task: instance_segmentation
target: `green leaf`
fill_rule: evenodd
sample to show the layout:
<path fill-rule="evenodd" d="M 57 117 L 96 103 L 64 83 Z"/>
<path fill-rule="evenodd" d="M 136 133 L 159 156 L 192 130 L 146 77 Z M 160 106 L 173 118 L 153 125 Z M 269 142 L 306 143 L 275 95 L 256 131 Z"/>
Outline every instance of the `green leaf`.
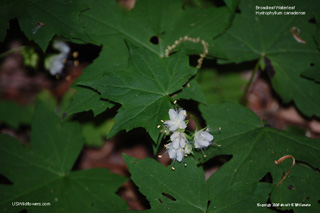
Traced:
<path fill-rule="evenodd" d="M 163 165 L 152 159 L 148 158 L 141 160 L 130 157 L 124 154 L 124 158 L 131 174 L 131 178 L 138 187 L 141 192 L 146 196 L 150 203 L 153 211 L 163 211 L 168 210 L 172 211 L 205 212 L 208 200 L 208 193 L 203 170 L 199 168 L 191 161 L 187 161 L 188 165 L 186 168 L 182 163 L 176 163 L 174 172 L 170 167 L 164 167 Z"/>
<path fill-rule="evenodd" d="M 76 88 L 77 90 L 69 106 L 66 111 L 67 114 L 70 115 L 80 112 L 87 111 L 91 110 L 93 113 L 95 117 L 104 111 L 109 108 L 111 108 L 115 105 L 107 100 L 101 99 L 100 94 L 93 90 L 89 88 L 78 86 Z"/>
<path fill-rule="evenodd" d="M 179 92 L 176 96 L 172 97 L 177 100 L 180 99 L 194 100 L 198 102 L 206 104 L 207 103 L 204 95 L 199 84 L 198 83 L 196 79 L 192 79 L 182 90 L 183 91 Z"/>
<path fill-rule="evenodd" d="M 315 14 L 314 17 L 317 24 L 317 29 L 314 35 L 314 39 L 317 45 L 318 49 L 320 49 L 320 16 Z"/>
<path fill-rule="evenodd" d="M 197 79 L 208 103 L 208 104 L 217 103 L 221 103 L 227 101 L 234 102 L 238 102 L 242 96 L 244 92 L 244 86 L 246 82 L 239 72 L 224 72 L 224 70 L 214 70 L 204 69 L 200 71 L 197 76 Z"/>
<path fill-rule="evenodd" d="M 100 147 L 102 146 L 104 141 L 103 139 L 108 136 L 109 133 L 114 123 L 114 121 L 109 119 L 110 120 L 106 120 L 103 122 L 96 124 L 93 122 L 89 122 L 82 124 L 82 131 L 85 138 L 85 143 L 87 146 Z"/>
<path fill-rule="evenodd" d="M 240 0 L 224 0 L 224 1 L 228 7 L 230 9 L 228 10 L 235 11 L 236 11 L 236 9 L 239 4 Z"/>
<path fill-rule="evenodd" d="M 3 15 L 2 22 L 9 22 L 12 18 L 17 18 L 21 28 L 29 39 L 34 40 L 41 47 L 43 51 L 47 48 L 49 42 L 53 37 L 55 35 L 60 35 L 70 39 L 73 38 L 80 38 L 85 40 L 89 40 L 83 32 L 80 24 L 79 13 L 88 7 L 83 2 L 75 1 L 54 0 L 50 1 L 32 0 L 25 1 L 15 0 L 5 0 L 2 4 L 0 11 Z M 35 26 L 36 28 L 37 23 L 42 23 L 45 25 L 38 29 L 36 33 L 33 33 Z M 4 37 L 1 32 L 0 38 Z M 6 32 L 3 29 L 2 32 Z"/>
<path fill-rule="evenodd" d="M 211 177 L 206 184 L 203 169 L 195 165 L 195 162 L 187 158 L 186 160 L 187 166 L 185 167 L 183 163 L 174 163 L 174 171 L 169 167 L 165 167 L 159 163 L 152 159 L 148 158 L 141 160 L 130 157 L 124 154 L 124 158 L 131 174 L 131 178 L 138 187 L 140 191 L 144 194 L 150 203 L 152 212 L 176 211 L 181 212 L 208 212 L 227 211 L 233 210 L 233 211 L 241 209 L 246 210 L 256 210 L 256 202 L 265 203 L 272 188 L 272 184 L 260 183 L 238 183 L 230 187 L 224 186 L 224 191 L 215 197 L 215 189 Z"/>
<path fill-rule="evenodd" d="M 229 62 L 235 62 L 239 63 L 245 61 L 258 60 L 261 58 L 268 58 L 271 62 L 275 75 L 271 73 L 270 77 L 274 88 L 279 95 L 287 102 L 294 101 L 296 105 L 305 115 L 310 116 L 315 115 L 320 117 L 320 97 L 317 91 L 320 91 L 320 85 L 310 81 L 300 76 L 303 71 L 312 64 L 320 60 L 320 54 L 314 42 L 313 36 L 315 29 L 315 25 L 309 22 L 313 13 L 320 11 L 320 5 L 313 0 L 299 1 L 293 2 L 289 0 L 271 0 L 267 2 L 259 2 L 259 5 L 253 0 L 242 1 L 240 5 L 241 13 L 236 15 L 233 23 L 226 33 L 216 40 L 216 45 L 219 50 L 224 50 L 224 54 Z M 262 15 L 260 16 L 255 14 L 262 11 L 256 10 L 256 6 L 266 6 L 266 5 L 295 6 L 295 11 L 305 11 L 307 15 L 295 16 L 280 15 L 272 16 Z M 306 44 L 298 43 L 294 38 L 290 31 L 294 27 L 299 28 L 301 32 L 299 36 L 306 41 Z"/>
<path fill-rule="evenodd" d="M 236 183 L 229 187 L 220 186 L 225 189 L 220 193 L 216 193 L 216 188 L 214 183 L 215 179 L 211 177 L 207 182 L 209 187 L 209 199 L 212 201 L 208 209 L 208 212 L 235 212 L 233 211 L 242 212 L 272 212 L 271 210 L 265 207 L 263 208 L 258 208 L 256 204 L 266 204 L 269 196 L 269 194 L 272 189 L 272 185 L 265 183 L 250 183 L 240 182 Z"/>
<path fill-rule="evenodd" d="M 33 107 L 29 106 L 22 106 L 16 103 L 8 101 L 2 101 L 1 99 L 0 104 L 0 109 L 1 107 L 0 116 L 0 124 L 5 124 L 16 129 L 21 125 L 23 124 L 27 125 L 31 123 L 33 112 Z"/>
<path fill-rule="evenodd" d="M 173 106 L 170 102 L 170 95 L 181 89 L 184 84 L 196 73 L 196 69 L 188 66 L 188 58 L 183 52 L 179 52 L 165 59 L 162 59 L 155 55 L 144 49 L 135 49 L 131 48 L 131 55 L 129 59 L 129 64 L 127 69 L 117 72 L 111 72 L 106 75 L 101 77 L 97 80 L 88 80 L 84 82 L 80 82 L 80 84 L 91 87 L 97 90 L 101 93 L 101 97 L 122 104 L 115 118 L 115 123 L 108 137 L 110 137 L 122 129 L 130 130 L 136 127 L 144 127 L 155 142 L 159 134 L 159 130 L 156 125 L 160 124 L 160 120 L 164 119 L 168 117 L 168 110 Z"/>
<path fill-rule="evenodd" d="M 216 36 L 220 34 L 229 26 L 231 14 L 226 7 L 212 7 L 204 9 L 196 8 L 182 8 L 183 2 L 182 0 L 173 1 L 169 0 L 161 0 L 157 1 L 149 0 L 143 0 L 137 1 L 133 10 L 126 13 L 122 12 L 114 1 L 95 0 L 90 2 L 90 9 L 82 13 L 81 18 L 83 21 L 85 30 L 90 37 L 98 44 L 104 44 L 105 40 L 108 36 L 117 34 L 122 36 L 127 40 L 136 45 L 145 48 L 161 57 L 164 57 L 167 46 L 172 44 L 181 37 L 188 36 L 197 38 L 197 36 L 209 42 Z M 198 44 L 197 52 L 203 52 L 202 44 Z M 149 40 L 153 37 L 157 42 L 153 43 Z"/>
<path fill-rule="evenodd" d="M 24 147 L 14 139 L 6 135 L 0 135 L 0 173 L 11 181 L 14 185 L 0 185 L 0 208 L 2 211 L 19 212 L 23 209 L 32 212 L 41 212 L 45 211 L 50 212 L 69 212 L 109 211 L 119 209 L 125 209 L 125 203 L 114 193 L 117 189 L 125 180 L 125 178 L 111 173 L 105 169 L 96 169 L 72 172 L 70 171 L 74 164 L 82 148 L 83 142 L 80 132 L 80 126 L 74 123 L 61 123 L 56 115 L 48 110 L 42 103 L 37 103 L 35 111 L 35 115 L 32 122 L 31 143 L 28 147 Z M 11 202 L 47 202 L 51 204 L 50 207 L 43 207 L 13 206 Z M 76 200 L 82 202 L 74 202 Z"/>
<path fill-rule="evenodd" d="M 215 179 L 210 187 L 215 188 L 215 194 L 221 193 L 225 187 L 229 187 L 238 182 L 245 181 L 249 183 L 260 181 L 269 171 L 273 179 L 274 183 L 279 182 L 283 174 L 290 168 L 292 161 L 288 160 L 279 165 L 275 165 L 274 161 L 285 155 L 292 155 L 297 161 L 304 162 L 318 169 L 320 164 L 320 140 L 303 137 L 268 127 L 261 127 L 259 119 L 255 114 L 246 108 L 240 105 L 230 103 L 226 103 L 221 105 L 201 106 L 200 109 L 204 118 L 209 126 L 214 129 L 220 127 L 222 128 L 221 132 L 214 135 L 215 137 L 214 141 L 222 146 L 218 148 L 215 146 L 205 149 L 206 159 L 196 154 L 196 158 L 203 162 L 217 155 L 232 155 L 232 159 L 211 176 Z M 308 193 L 308 188 L 303 188 L 303 183 L 306 181 L 314 182 L 318 175 L 317 173 L 308 167 L 310 175 L 305 177 L 304 181 L 295 178 L 295 186 L 299 187 L 299 191 Z M 289 175 L 283 182 L 290 182 L 291 176 Z M 312 197 L 320 196 L 318 192 L 312 195 Z M 295 166 L 291 169 L 293 171 L 299 166 Z"/>
<path fill-rule="evenodd" d="M 117 72 L 121 70 L 126 69 L 127 65 L 128 55 L 128 50 L 123 40 L 116 36 L 109 36 L 98 58 L 84 70 L 83 74 L 80 76 L 74 84 L 74 89 L 76 89 L 76 93 L 71 103 L 66 111 L 69 115 L 80 112 L 92 110 L 95 116 L 99 114 L 109 108 L 111 108 L 115 105 L 107 100 L 101 98 L 100 94 L 96 91 L 92 89 L 87 87 L 79 86 L 79 82 L 92 81 L 101 79 L 102 76 L 110 72 Z"/>
<path fill-rule="evenodd" d="M 320 176 L 319 172 L 316 172 L 309 168 L 304 165 L 296 164 L 290 172 L 288 177 L 277 187 L 273 191 L 271 195 L 271 201 L 274 203 L 291 204 L 287 207 L 282 207 L 281 210 L 287 210 L 292 209 L 296 212 L 306 212 L 306 210 L 310 212 L 317 212 L 320 210 L 319 203 L 319 196 L 320 194 L 318 189 L 320 185 L 319 182 Z M 308 204 L 311 206 L 303 207 L 299 207 L 295 205 Z M 287 167 L 290 168 L 290 166 Z M 293 204 L 293 206 L 290 205 Z"/>
<path fill-rule="evenodd" d="M 304 71 L 301 75 L 309 79 L 312 79 L 316 82 L 320 83 L 320 65 L 316 66 L 313 66 Z"/>

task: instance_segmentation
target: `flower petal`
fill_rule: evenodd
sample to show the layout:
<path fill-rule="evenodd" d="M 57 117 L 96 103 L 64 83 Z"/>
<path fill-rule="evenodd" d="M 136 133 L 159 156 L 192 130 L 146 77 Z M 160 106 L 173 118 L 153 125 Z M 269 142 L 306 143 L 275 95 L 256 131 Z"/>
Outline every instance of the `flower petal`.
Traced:
<path fill-rule="evenodd" d="M 176 111 L 173 109 L 169 109 L 169 114 L 170 120 L 176 120 L 178 115 Z"/>

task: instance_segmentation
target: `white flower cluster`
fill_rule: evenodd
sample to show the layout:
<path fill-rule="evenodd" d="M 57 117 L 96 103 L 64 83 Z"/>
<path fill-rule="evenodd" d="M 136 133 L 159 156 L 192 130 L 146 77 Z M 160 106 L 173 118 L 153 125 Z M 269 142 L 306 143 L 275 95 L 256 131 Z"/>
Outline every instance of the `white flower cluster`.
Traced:
<path fill-rule="evenodd" d="M 184 157 L 192 153 L 192 147 L 193 149 L 192 143 L 193 141 L 195 149 L 202 149 L 207 147 L 212 144 L 214 137 L 207 130 L 209 129 L 196 131 L 192 136 L 185 134 L 185 130 L 187 126 L 185 119 L 187 115 L 186 111 L 181 109 L 177 110 L 171 109 L 170 108 L 169 113 L 170 120 L 164 121 L 164 127 L 166 128 L 165 132 L 167 132 L 167 129 L 172 133 L 170 137 L 171 142 L 165 145 L 167 152 L 169 155 L 170 159 L 176 160 L 180 162 L 182 161 Z"/>
<path fill-rule="evenodd" d="M 64 66 L 64 63 L 70 51 L 70 48 L 65 42 L 61 41 L 55 41 L 53 45 L 54 49 L 61 51 L 59 52 L 61 53 L 50 56 L 47 60 L 46 58 L 46 68 L 49 69 L 50 74 L 52 75 L 61 74 L 62 71 Z"/>

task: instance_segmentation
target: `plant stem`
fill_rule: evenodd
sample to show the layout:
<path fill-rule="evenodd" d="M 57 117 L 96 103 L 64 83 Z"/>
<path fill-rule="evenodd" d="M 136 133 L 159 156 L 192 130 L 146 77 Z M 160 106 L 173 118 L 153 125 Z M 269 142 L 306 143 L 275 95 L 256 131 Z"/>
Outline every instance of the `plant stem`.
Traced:
<path fill-rule="evenodd" d="M 245 88 L 244 93 L 241 99 L 240 100 L 240 104 L 245 105 L 246 105 L 247 101 L 247 98 L 246 97 L 249 89 L 253 81 L 254 77 L 255 76 L 258 69 L 259 69 L 259 64 L 260 66 L 259 60 L 258 60 L 254 68 L 254 70 L 253 70 L 249 80 Z"/>
<path fill-rule="evenodd" d="M 14 52 L 23 50 L 25 47 L 26 46 L 19 46 L 21 47 L 14 48 L 7 51 L 1 54 L 0 53 L 0 58 L 2 58 Z"/>
<path fill-rule="evenodd" d="M 159 136 L 156 144 L 153 143 L 153 152 L 155 157 L 158 152 L 160 146 L 162 142 L 162 140 L 164 136 L 164 135 L 162 132 Z"/>

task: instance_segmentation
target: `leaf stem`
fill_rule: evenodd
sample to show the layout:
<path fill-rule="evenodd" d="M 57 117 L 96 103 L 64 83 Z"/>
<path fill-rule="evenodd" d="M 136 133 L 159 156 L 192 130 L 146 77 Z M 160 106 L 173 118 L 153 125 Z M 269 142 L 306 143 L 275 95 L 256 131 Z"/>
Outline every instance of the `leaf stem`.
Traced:
<path fill-rule="evenodd" d="M 245 88 L 244 93 L 241 99 L 240 100 L 240 104 L 245 105 L 247 104 L 247 96 L 246 98 L 249 89 L 253 81 L 254 77 L 255 76 L 257 71 L 259 68 L 260 62 L 259 64 L 260 60 L 258 60 L 253 70 L 249 80 Z"/>

